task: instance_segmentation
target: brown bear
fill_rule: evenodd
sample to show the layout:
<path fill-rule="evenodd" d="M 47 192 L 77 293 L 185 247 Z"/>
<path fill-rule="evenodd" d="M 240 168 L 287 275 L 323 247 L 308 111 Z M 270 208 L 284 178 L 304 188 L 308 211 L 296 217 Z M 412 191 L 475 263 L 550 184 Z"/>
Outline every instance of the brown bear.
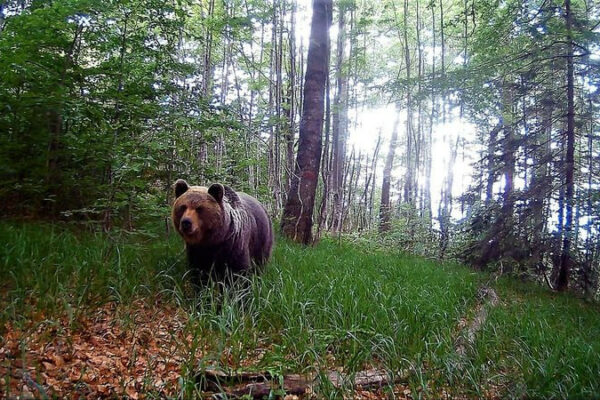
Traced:
<path fill-rule="evenodd" d="M 255 198 L 244 193 L 235 192 L 232 188 L 218 183 L 213 184 L 209 187 L 189 186 L 185 180 L 180 179 L 174 184 L 176 198 L 172 210 L 172 218 L 176 230 L 184 238 L 193 283 L 198 284 L 205 283 L 209 277 L 222 281 L 230 273 L 238 274 L 256 270 L 252 267 L 264 265 L 270 257 L 273 243 L 273 234 L 271 221 L 264 207 Z"/>

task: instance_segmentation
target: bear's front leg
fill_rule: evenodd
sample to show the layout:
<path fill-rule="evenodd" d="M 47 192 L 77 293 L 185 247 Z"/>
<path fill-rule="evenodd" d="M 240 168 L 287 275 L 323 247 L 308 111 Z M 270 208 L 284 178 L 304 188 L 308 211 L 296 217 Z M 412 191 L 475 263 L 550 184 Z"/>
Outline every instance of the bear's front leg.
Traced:
<path fill-rule="evenodd" d="M 230 271 L 237 274 L 243 273 L 250 270 L 251 266 L 251 262 L 250 258 L 249 249 L 247 248 L 242 248 L 235 251 L 230 255 L 228 262 L 228 266 Z"/>
<path fill-rule="evenodd" d="M 209 283 L 211 271 L 214 267 L 214 257 L 202 247 L 188 245 L 186 246 L 189 270 L 188 272 L 191 283 L 197 289 L 204 287 Z"/>

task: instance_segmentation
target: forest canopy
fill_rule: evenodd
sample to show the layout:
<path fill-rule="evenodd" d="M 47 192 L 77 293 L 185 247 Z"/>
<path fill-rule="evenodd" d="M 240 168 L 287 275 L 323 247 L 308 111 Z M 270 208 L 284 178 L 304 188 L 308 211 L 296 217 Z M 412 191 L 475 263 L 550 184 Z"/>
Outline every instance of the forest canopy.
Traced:
<path fill-rule="evenodd" d="M 479 268 L 494 268 L 547 282 L 556 289 L 576 288 L 592 297 L 597 296 L 600 278 L 600 3 L 588 0 L 338 0 L 329 8 L 331 25 L 326 35 L 329 42 L 318 174 L 312 228 L 316 238 L 325 233 L 359 233 L 400 249 L 441 258 L 457 258 Z M 172 198 L 172 186 L 177 177 L 199 184 L 222 182 L 260 198 L 275 219 L 281 218 L 294 174 L 304 101 L 311 6 L 308 1 L 220 0 L 185 1 L 11 0 L 0 3 L 0 200 L 3 216 L 60 220 L 85 224 L 95 229 L 142 229 L 147 223 L 164 224 Z"/>

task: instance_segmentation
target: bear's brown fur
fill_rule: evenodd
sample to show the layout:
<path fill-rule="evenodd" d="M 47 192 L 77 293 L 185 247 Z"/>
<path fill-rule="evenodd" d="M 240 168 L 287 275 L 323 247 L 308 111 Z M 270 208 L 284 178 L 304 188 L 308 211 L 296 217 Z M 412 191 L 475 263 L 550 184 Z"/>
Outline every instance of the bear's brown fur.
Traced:
<path fill-rule="evenodd" d="M 270 257 L 273 241 L 273 234 L 271 222 L 265 209 L 255 198 L 244 193 L 238 193 L 229 187 L 218 183 L 213 184 L 209 187 L 189 186 L 185 180 L 179 179 L 175 184 L 175 200 L 172 210 L 172 217 L 175 228 L 185 241 L 188 259 L 192 274 L 192 279 L 198 283 L 205 281 L 209 276 L 221 280 L 230 272 L 239 273 L 252 270 L 254 266 L 260 266 L 266 263 Z"/>

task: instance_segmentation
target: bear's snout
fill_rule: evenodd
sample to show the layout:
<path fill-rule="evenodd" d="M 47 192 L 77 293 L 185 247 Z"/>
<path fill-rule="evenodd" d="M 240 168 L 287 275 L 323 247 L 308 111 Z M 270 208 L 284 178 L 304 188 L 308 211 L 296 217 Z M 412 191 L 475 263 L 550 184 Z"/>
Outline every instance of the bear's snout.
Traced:
<path fill-rule="evenodd" d="M 183 218 L 181 221 L 180 225 L 181 227 L 181 231 L 185 233 L 191 233 L 193 224 L 190 218 Z"/>

